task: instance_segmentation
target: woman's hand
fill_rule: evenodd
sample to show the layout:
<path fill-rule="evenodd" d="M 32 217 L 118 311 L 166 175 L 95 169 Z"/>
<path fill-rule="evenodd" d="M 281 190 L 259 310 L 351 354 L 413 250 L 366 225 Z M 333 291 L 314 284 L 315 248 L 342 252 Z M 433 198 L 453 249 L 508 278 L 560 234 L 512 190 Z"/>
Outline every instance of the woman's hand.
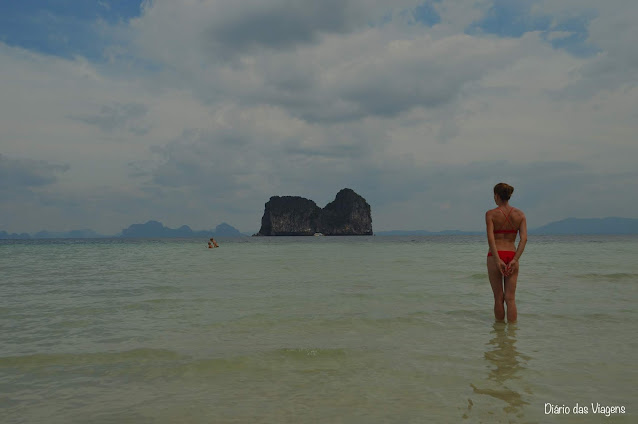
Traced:
<path fill-rule="evenodd" d="M 506 273 L 503 275 L 508 276 L 509 276 L 513 274 L 514 270 L 516 269 L 518 265 L 518 261 L 516 259 L 512 259 L 509 263 L 506 268 Z"/>
<path fill-rule="evenodd" d="M 509 275 L 508 272 L 509 272 L 508 265 L 501 259 L 497 255 L 498 266 L 500 271 L 503 276 L 507 276 Z"/>

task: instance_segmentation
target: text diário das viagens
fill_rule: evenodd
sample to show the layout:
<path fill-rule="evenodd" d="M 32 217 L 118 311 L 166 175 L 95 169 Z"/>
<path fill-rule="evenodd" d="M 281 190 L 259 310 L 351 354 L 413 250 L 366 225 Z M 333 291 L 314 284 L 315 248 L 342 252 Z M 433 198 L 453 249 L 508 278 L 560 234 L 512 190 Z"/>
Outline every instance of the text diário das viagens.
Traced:
<path fill-rule="evenodd" d="M 600 414 L 608 417 L 617 414 L 626 414 L 626 409 L 624 405 L 602 405 L 598 402 L 594 403 L 584 404 L 577 403 L 571 407 L 564 404 L 560 405 L 547 402 L 544 407 L 544 411 L 546 415 L 567 415 L 574 414 L 572 415 Z"/>

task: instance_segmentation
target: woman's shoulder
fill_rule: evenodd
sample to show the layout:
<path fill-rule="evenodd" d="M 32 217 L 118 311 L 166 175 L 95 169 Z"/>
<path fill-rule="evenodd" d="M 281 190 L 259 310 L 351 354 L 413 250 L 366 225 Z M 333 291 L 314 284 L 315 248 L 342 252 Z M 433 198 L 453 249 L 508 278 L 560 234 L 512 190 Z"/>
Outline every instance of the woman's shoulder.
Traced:
<path fill-rule="evenodd" d="M 514 225 L 519 226 L 519 228 L 522 223 L 522 222 L 526 220 L 526 217 L 524 213 L 521 209 L 517 208 L 513 208 L 510 215 L 512 221 Z"/>
<path fill-rule="evenodd" d="M 525 216 L 524 212 L 520 209 L 515 207 L 513 207 L 512 213 L 513 213 L 519 216 L 523 217 Z"/>
<path fill-rule="evenodd" d="M 498 211 L 497 208 L 493 208 L 486 211 L 485 215 L 486 219 L 492 219 Z"/>

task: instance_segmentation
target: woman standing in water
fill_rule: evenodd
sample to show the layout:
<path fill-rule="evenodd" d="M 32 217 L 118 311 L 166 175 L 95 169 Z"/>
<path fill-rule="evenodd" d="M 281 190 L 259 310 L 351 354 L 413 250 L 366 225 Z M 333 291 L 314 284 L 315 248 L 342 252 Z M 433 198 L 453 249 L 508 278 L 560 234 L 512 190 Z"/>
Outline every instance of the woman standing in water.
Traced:
<path fill-rule="evenodd" d="M 501 321 L 505 320 L 505 305 L 507 305 L 507 322 L 513 322 L 517 320 L 517 312 L 515 300 L 515 296 L 519 267 L 518 261 L 523 253 L 527 240 L 527 227 L 525 215 L 522 211 L 509 205 L 509 200 L 514 190 L 513 186 L 503 183 L 499 183 L 494 188 L 494 201 L 498 207 L 487 211 L 485 217 L 489 250 L 487 260 L 488 275 L 494 296 L 494 312 L 496 320 Z M 517 246 L 515 245 L 517 233 L 521 235 Z"/>

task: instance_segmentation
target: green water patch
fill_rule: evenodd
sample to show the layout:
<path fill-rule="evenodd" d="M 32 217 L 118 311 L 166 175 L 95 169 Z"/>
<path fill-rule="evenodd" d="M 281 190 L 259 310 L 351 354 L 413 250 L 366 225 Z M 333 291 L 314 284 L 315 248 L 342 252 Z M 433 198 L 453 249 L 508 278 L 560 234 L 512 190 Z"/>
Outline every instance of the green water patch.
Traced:
<path fill-rule="evenodd" d="M 112 312 L 114 306 L 110 305 L 106 306 L 94 305 L 87 305 L 81 306 L 70 307 L 64 310 L 64 312 L 74 316 L 84 316 L 93 317 L 98 316 Z"/>
<path fill-rule="evenodd" d="M 221 320 L 202 326 L 206 329 L 227 329 L 239 332 L 247 332 L 254 333 L 257 329 L 261 331 L 289 323 L 295 323 L 299 321 L 299 316 L 273 316 L 272 314 L 259 312 L 261 313 L 253 313 L 241 316 L 231 319 L 225 316 L 218 318 Z"/>
<path fill-rule="evenodd" d="M 58 322 L 54 325 L 59 329 L 70 329 L 79 328 L 79 329 L 92 327 L 96 323 L 90 319 L 74 319 L 72 320 L 66 320 Z"/>
<path fill-rule="evenodd" d="M 334 326 L 341 324 L 342 327 L 363 330 L 369 330 L 372 334 L 380 331 L 384 333 L 389 332 L 398 331 L 415 327 L 422 328 L 426 327 L 432 324 L 432 315 L 428 312 L 420 311 L 397 315 L 377 316 L 378 317 L 370 316 L 357 317 L 346 321 L 340 320 L 333 323 Z"/>
<path fill-rule="evenodd" d="M 617 311 L 612 312 L 614 313 L 596 312 L 583 314 L 580 319 L 588 323 L 590 327 L 594 327 L 598 324 L 603 323 L 620 323 L 624 322 L 626 318 L 618 315 Z"/>
<path fill-rule="evenodd" d="M 312 374 L 342 374 L 348 371 L 355 371 L 361 362 L 361 352 L 357 352 L 343 348 L 311 347 L 302 347 L 294 348 L 290 347 L 277 349 L 262 356 L 262 360 L 276 373 L 286 373 L 291 372 L 297 374 L 311 375 Z"/>
<path fill-rule="evenodd" d="M 159 377 L 164 378 L 209 379 L 217 377 L 223 377 L 229 374 L 237 374 L 256 375 L 263 374 L 269 371 L 269 368 L 259 361 L 253 356 L 235 356 L 226 358 L 208 358 L 182 361 L 169 368 L 161 367 L 156 367 L 146 370 L 145 375 L 146 378 L 154 378 Z"/>
<path fill-rule="evenodd" d="M 0 368 L 10 368 L 19 369 L 24 371 L 35 370 L 48 367 L 73 367 L 109 365 L 121 363 L 144 363 L 152 361 L 178 360 L 181 356 L 175 352 L 169 350 L 161 349 L 140 348 L 127 351 L 119 352 L 80 353 L 40 354 L 6 357 L 0 358 Z"/>
<path fill-rule="evenodd" d="M 587 273 L 585 274 L 577 274 L 573 276 L 574 278 L 585 281 L 600 282 L 598 281 L 615 282 L 638 282 L 638 273 Z"/>
<path fill-rule="evenodd" d="M 333 349 L 325 348 L 283 348 L 275 351 L 273 355 L 286 359 L 306 361 L 310 358 L 342 358 L 346 356 L 346 349 L 331 348 Z"/>
<path fill-rule="evenodd" d="M 340 337 L 344 334 L 352 332 L 359 334 L 368 334 L 392 332 L 399 331 L 415 327 L 422 328 L 432 325 L 430 312 L 418 310 L 406 311 L 381 311 L 357 312 L 336 314 L 332 313 L 313 314 L 308 311 L 285 316 L 275 316 L 271 314 L 259 313 L 247 315 L 231 321 L 224 320 L 219 322 L 211 323 L 203 327 L 207 331 L 223 331 L 232 336 L 240 335 L 271 334 L 277 336 L 283 334 L 293 334 L 297 333 L 329 336 L 334 335 Z"/>
<path fill-rule="evenodd" d="M 268 381 L 281 373 L 290 372 L 313 372 L 339 370 L 348 358 L 347 350 L 338 348 L 281 348 L 272 350 L 257 352 L 246 355 L 192 359 L 193 358 L 184 358 L 168 367 L 151 366 L 142 371 L 144 379 L 166 378 L 175 379 L 204 380 L 219 379 L 223 381 L 234 376 L 250 377 L 254 381 Z"/>
<path fill-rule="evenodd" d="M 153 299 L 149 299 L 137 302 L 127 304 L 122 308 L 129 310 L 140 310 L 155 309 L 159 307 L 173 306 L 177 306 L 185 301 L 183 299 L 163 298 L 157 298 Z"/>
<path fill-rule="evenodd" d="M 163 293 L 180 293 L 184 291 L 182 287 L 171 285 L 159 285 L 157 286 L 153 286 L 152 289 L 154 292 Z"/>

